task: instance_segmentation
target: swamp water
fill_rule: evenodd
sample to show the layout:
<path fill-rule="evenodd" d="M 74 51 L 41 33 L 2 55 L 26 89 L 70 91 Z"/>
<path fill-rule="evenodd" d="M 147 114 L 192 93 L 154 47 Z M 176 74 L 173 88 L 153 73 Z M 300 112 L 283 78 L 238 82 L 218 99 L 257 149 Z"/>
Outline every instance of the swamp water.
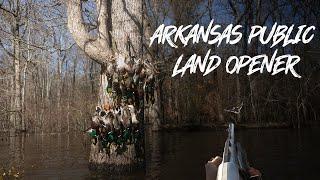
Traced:
<path fill-rule="evenodd" d="M 188 131 L 170 132 L 148 133 L 148 137 L 146 141 L 147 148 L 146 161 L 146 168 L 128 175 L 108 177 L 104 174 L 93 172 L 88 169 L 88 159 L 90 147 L 90 138 L 85 134 L 32 134 L 12 136 L 5 134 L 0 134 L 0 171 L 8 173 L 9 168 L 15 176 L 25 179 L 141 179 L 147 179 L 200 180 L 205 179 L 205 173 L 204 164 L 213 156 L 222 154 L 223 146 L 227 135 L 225 131 L 217 130 L 219 131 Z M 249 160 L 252 166 L 260 170 L 263 174 L 263 179 L 280 180 L 290 180 L 319 179 L 318 171 L 320 170 L 320 158 L 319 154 L 320 150 L 320 128 L 299 130 L 283 129 L 260 129 L 242 130 L 236 131 L 236 135 L 247 152 Z"/>

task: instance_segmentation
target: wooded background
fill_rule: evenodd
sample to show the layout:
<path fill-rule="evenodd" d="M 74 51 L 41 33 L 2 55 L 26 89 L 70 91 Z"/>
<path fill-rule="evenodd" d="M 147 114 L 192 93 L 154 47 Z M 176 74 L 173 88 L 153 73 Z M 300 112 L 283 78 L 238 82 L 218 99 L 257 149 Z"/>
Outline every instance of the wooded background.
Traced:
<path fill-rule="evenodd" d="M 224 109 L 244 102 L 244 106 L 240 115 L 236 118 L 239 123 L 252 126 L 284 126 L 299 127 L 304 125 L 319 124 L 320 106 L 320 85 L 319 78 L 320 60 L 320 44 L 319 40 L 320 4 L 319 0 L 257 0 L 253 1 L 245 0 L 143 0 L 145 18 L 148 28 L 154 29 L 161 24 L 172 24 L 177 25 L 198 24 L 207 25 L 212 18 L 216 24 L 227 25 L 231 23 L 249 27 L 253 25 L 269 25 L 275 22 L 286 25 L 297 24 L 315 25 L 317 29 L 313 41 L 309 44 L 283 47 L 278 47 L 281 54 L 287 53 L 298 54 L 302 58 L 297 70 L 302 77 L 300 80 L 290 75 L 280 75 L 272 76 L 266 73 L 248 76 L 244 73 L 230 75 L 225 72 L 222 66 L 204 78 L 201 74 L 186 75 L 182 78 L 178 77 L 171 78 L 172 70 L 177 59 L 182 53 L 190 56 L 195 52 L 199 55 L 204 54 L 209 48 L 224 59 L 231 55 L 254 55 L 265 53 L 271 56 L 273 52 L 269 47 L 260 45 L 256 41 L 247 46 L 245 35 L 243 42 L 235 45 L 210 46 L 204 44 L 190 45 L 185 48 L 173 49 L 167 46 L 157 45 L 151 50 L 154 55 L 159 71 L 159 87 L 161 101 L 161 125 L 168 128 L 193 127 L 213 127 L 222 124 L 233 117 L 225 113 Z M 40 132 L 66 132 L 86 129 L 98 99 L 100 66 L 84 54 L 75 43 L 67 27 L 67 8 L 65 2 L 61 0 L 0 0 L 0 130 L 14 129 L 19 131 Z M 93 38 L 97 33 L 98 19 L 95 0 L 85 0 L 82 7 L 84 20 Z M 246 27 L 243 34 L 248 34 Z"/>

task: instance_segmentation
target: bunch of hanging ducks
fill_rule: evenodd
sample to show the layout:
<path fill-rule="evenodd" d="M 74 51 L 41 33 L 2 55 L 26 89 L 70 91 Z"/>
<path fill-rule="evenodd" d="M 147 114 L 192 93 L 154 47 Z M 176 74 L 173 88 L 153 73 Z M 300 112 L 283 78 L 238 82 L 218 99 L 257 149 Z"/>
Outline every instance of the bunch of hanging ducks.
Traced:
<path fill-rule="evenodd" d="M 131 144 L 136 144 L 140 140 L 141 136 L 140 128 L 135 109 L 133 105 L 127 105 L 108 110 L 109 111 L 102 110 L 102 108 L 98 106 L 96 108 L 96 112 L 95 112 L 91 122 L 91 128 L 87 131 L 93 140 L 93 144 L 98 144 L 96 143 L 101 142 L 101 147 L 109 149 L 111 144 L 116 145 L 118 150 L 126 150 L 126 145 Z"/>
<path fill-rule="evenodd" d="M 154 101 L 154 89 L 155 79 L 154 75 L 156 72 L 155 68 L 146 60 L 142 62 L 141 60 L 136 60 L 118 55 L 117 61 L 106 65 L 106 75 L 107 79 L 105 92 L 105 96 L 108 97 L 108 103 L 97 106 L 91 122 L 91 127 L 87 131 L 92 138 L 94 145 L 98 143 L 102 145 L 102 149 L 105 148 L 108 150 L 111 144 L 116 144 L 119 151 L 125 151 L 126 145 L 131 144 L 141 145 L 141 126 L 138 120 L 142 111 L 145 98 L 147 104 L 151 102 L 153 105 Z"/>
<path fill-rule="evenodd" d="M 109 63 L 106 67 L 106 73 L 108 77 L 107 86 L 107 93 L 112 94 L 113 99 L 115 104 L 119 104 L 119 102 L 123 100 L 126 101 L 130 101 L 135 107 L 139 108 L 139 99 L 143 99 L 143 95 L 145 95 L 146 101 L 147 103 L 151 102 L 152 104 L 154 101 L 155 75 L 158 73 L 154 66 L 147 60 L 142 61 L 141 59 L 128 58 L 118 55 L 118 59 L 113 63 Z"/>

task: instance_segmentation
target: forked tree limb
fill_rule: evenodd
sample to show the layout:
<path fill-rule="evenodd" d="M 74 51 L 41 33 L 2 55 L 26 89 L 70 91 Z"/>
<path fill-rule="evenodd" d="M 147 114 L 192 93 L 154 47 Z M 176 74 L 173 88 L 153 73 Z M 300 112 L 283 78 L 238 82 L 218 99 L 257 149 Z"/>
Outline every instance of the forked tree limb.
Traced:
<path fill-rule="evenodd" d="M 114 54 L 108 43 L 108 39 L 107 18 L 108 18 L 107 11 L 107 4 L 105 0 L 97 0 L 97 5 L 99 17 L 98 16 L 99 21 L 98 25 L 99 35 L 95 40 L 89 34 L 82 17 L 82 8 L 81 0 L 67 0 L 68 22 L 68 28 L 72 35 L 75 41 L 82 50 L 90 57 L 94 60 L 101 65 L 113 60 Z"/>

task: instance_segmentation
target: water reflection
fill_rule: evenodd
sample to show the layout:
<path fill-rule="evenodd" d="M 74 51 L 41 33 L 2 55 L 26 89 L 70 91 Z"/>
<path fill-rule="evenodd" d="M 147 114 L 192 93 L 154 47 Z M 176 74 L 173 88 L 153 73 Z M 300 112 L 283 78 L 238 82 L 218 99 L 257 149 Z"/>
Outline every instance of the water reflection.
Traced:
<path fill-rule="evenodd" d="M 44 135 L 36 134 L 15 136 L 7 134 L 0 134 L 0 167 L 4 168 L 6 172 L 13 167 L 25 179 L 185 179 L 204 179 L 205 175 L 204 166 L 205 162 L 213 156 L 221 154 L 226 136 L 226 131 L 180 132 L 166 132 L 156 133 L 146 129 L 147 138 L 145 139 L 146 147 L 146 168 L 128 175 L 107 177 L 103 174 L 88 171 L 88 160 L 90 144 L 89 138 L 83 134 L 48 134 Z M 320 150 L 319 142 L 320 134 L 319 129 L 308 129 L 299 131 L 281 129 L 283 130 L 245 130 L 237 131 L 238 137 L 247 151 L 248 157 L 252 165 L 262 171 L 265 179 L 317 179 L 318 162 L 320 158 L 317 154 Z"/>
<path fill-rule="evenodd" d="M 32 179 L 37 178 L 39 179 L 53 177 L 72 177 L 75 175 L 78 177 L 85 177 L 89 172 L 86 167 L 87 165 L 87 137 L 77 134 L 60 134 L 32 135 L 16 135 L 2 134 L 1 138 L 2 140 L 0 144 L 0 167 L 3 167 L 7 171 L 12 167 L 16 168 L 25 179 Z"/>
<path fill-rule="evenodd" d="M 145 174 L 146 179 L 159 179 L 161 174 L 161 135 L 160 133 L 156 133 L 151 130 L 151 128 L 147 129 L 146 129 L 145 133 L 147 138 L 145 139 L 146 149 L 146 156 L 145 154 L 146 159 Z"/>

